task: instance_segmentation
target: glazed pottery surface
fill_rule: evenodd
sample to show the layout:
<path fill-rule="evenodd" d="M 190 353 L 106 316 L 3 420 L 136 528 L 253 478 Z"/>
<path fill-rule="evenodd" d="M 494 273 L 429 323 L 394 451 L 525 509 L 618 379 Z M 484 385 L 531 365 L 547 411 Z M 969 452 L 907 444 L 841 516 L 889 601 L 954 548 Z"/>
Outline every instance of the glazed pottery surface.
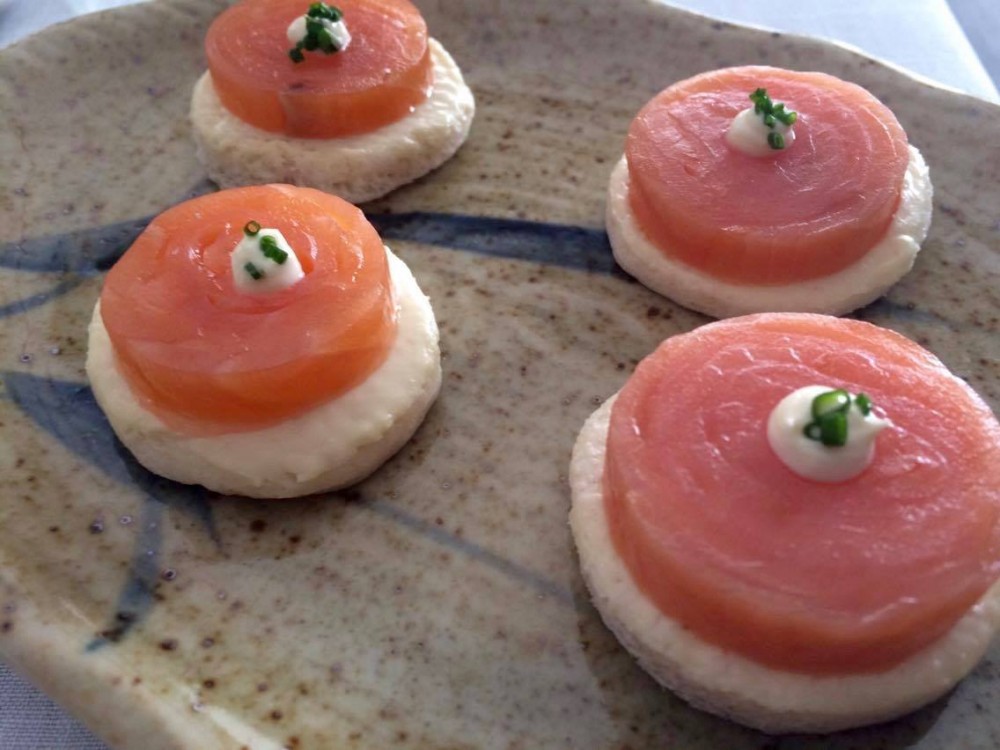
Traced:
<path fill-rule="evenodd" d="M 754 63 L 826 71 L 865 86 L 892 108 L 930 166 L 935 192 L 933 227 L 912 273 L 857 317 L 895 329 L 933 350 L 996 409 L 1000 403 L 1000 107 L 921 83 L 866 57 L 830 44 L 738 27 L 644 2 L 429 0 L 420 4 L 432 32 L 461 64 L 479 105 L 470 139 L 454 159 L 426 178 L 364 208 L 392 248 L 410 265 L 436 310 L 442 337 L 445 387 L 415 439 L 369 480 L 347 491 L 292 501 L 264 502 L 218 496 L 151 476 L 116 442 L 84 379 L 86 328 L 105 272 L 152 215 L 189 196 L 211 190 L 196 158 L 187 116 L 191 87 L 204 68 L 201 40 L 221 2 L 161 0 L 75 20 L 0 52 L 0 481 L 0 654 L 118 748 L 678 748 L 996 748 L 1000 742 L 1000 645 L 947 697 L 901 721 L 824 738 L 770 739 L 690 708 L 647 678 L 602 624 L 582 583 L 568 526 L 567 466 L 572 443 L 585 418 L 661 340 L 708 321 L 639 286 L 615 267 L 602 225 L 605 189 L 631 119 L 645 100 L 673 81 L 716 67 Z"/>

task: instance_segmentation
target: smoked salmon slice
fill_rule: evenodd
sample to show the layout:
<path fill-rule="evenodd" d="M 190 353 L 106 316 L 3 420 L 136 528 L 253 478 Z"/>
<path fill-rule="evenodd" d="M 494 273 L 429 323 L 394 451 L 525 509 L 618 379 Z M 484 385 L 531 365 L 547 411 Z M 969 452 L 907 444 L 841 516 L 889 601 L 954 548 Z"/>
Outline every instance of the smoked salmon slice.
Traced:
<path fill-rule="evenodd" d="M 333 54 L 307 53 L 303 61 L 295 64 L 289 56 L 288 25 L 309 10 L 310 0 L 245 0 L 221 13 L 210 26 L 205 43 L 208 66 L 216 92 L 224 106 L 238 118 L 262 130 L 303 138 L 334 138 L 370 132 L 405 116 L 428 97 L 433 77 L 426 25 L 418 10 L 407 0 L 338 0 L 332 4 L 341 10 L 352 39 L 347 48 Z"/>
<path fill-rule="evenodd" d="M 807 314 L 764 314 L 726 320 L 668 340 L 639 365 L 613 405 L 603 480 L 604 501 L 613 543 L 640 589 L 666 614 L 708 642 L 774 669 L 816 675 L 876 672 L 892 668 L 945 634 L 1000 576 L 1000 425 L 975 393 L 928 352 L 899 334 L 861 322 Z M 791 391 L 818 383 L 866 393 L 895 425 L 879 435 L 874 461 L 862 475 L 837 485 L 805 480 L 786 467 L 770 448 L 765 429 L 771 409 Z"/>
<path fill-rule="evenodd" d="M 909 156 L 907 136 L 891 111 L 861 87 L 821 73 L 789 71 L 770 67 L 750 66 L 713 71 L 679 82 L 657 95 L 641 110 L 630 126 L 625 151 L 628 165 L 630 207 L 642 231 L 666 254 L 713 277 L 739 284 L 778 285 L 821 277 L 843 270 L 864 255 L 885 235 L 898 205 Z M 766 157 L 748 156 L 727 143 L 726 134 L 735 115 L 752 105 L 748 97 L 756 88 L 765 88 L 771 99 L 798 113 L 793 144 Z"/>
<path fill-rule="evenodd" d="M 175 430 L 192 434 L 214 434 L 255 429 L 293 418 L 359 384 L 384 361 L 396 335 L 396 310 L 383 242 L 359 209 L 339 198 L 313 189 L 270 185 L 228 190 L 199 197 L 169 209 L 154 219 L 107 275 L 100 299 L 100 311 L 122 373 L 141 403 Z M 235 290 L 230 255 L 242 237 L 244 225 L 250 220 L 281 231 L 303 266 L 304 277 L 290 288 L 264 294 L 246 294 Z"/>

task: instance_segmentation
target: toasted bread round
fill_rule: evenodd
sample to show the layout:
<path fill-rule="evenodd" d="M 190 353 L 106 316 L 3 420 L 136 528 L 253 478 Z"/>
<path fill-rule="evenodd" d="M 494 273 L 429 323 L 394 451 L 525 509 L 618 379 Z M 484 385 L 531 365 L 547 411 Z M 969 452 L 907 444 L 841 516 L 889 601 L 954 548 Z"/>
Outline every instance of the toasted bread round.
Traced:
<path fill-rule="evenodd" d="M 844 676 L 819 676 L 777 671 L 710 644 L 661 612 L 636 584 L 613 544 L 605 514 L 602 483 L 607 436 L 614 396 L 588 418 L 575 444 L 570 469 L 572 500 L 570 523 L 580 558 L 582 573 L 595 605 L 608 627 L 648 673 L 695 707 L 769 733 L 830 732 L 889 720 L 919 708 L 947 692 L 978 663 L 1000 626 L 1000 581 L 943 637 L 928 648 L 888 671 Z"/>
<path fill-rule="evenodd" d="M 363 382 L 351 390 L 299 417 L 262 429 L 211 436 L 191 436 L 174 432 L 139 402 L 116 366 L 114 351 L 97 304 L 90 326 L 86 369 L 95 395 L 120 440 L 148 470 L 186 484 L 199 484 L 220 493 L 262 498 L 286 498 L 331 490 L 354 484 L 372 473 L 402 447 L 416 431 L 440 390 L 441 372 L 437 324 L 429 301 L 404 262 L 389 253 L 390 271 L 398 307 L 398 334 L 385 362 Z"/>
<path fill-rule="evenodd" d="M 606 209 L 606 226 L 615 258 L 621 267 L 646 286 L 688 308 L 718 318 L 761 312 L 807 312 L 841 315 L 866 305 L 881 296 L 911 269 L 929 228 L 932 210 L 932 189 L 927 166 L 918 150 L 910 145 L 910 156 L 899 205 L 885 238 L 857 262 L 831 275 L 806 281 L 776 285 L 737 284 L 714 278 L 673 258 L 653 243 L 638 225 L 629 204 L 628 166 L 624 156 L 616 165 L 610 178 Z"/>
<path fill-rule="evenodd" d="M 434 83 L 430 96 L 408 116 L 372 132 L 348 137 L 328 139 L 298 138 L 268 132 L 243 122 L 224 107 L 214 89 L 210 73 L 203 74 L 194 87 L 190 115 L 199 158 L 204 165 L 210 178 L 223 188 L 277 182 L 317 188 L 337 195 L 355 204 L 375 199 L 430 172 L 452 157 L 467 137 L 475 109 L 474 99 L 456 63 L 440 43 L 431 38 L 428 42 L 434 71 Z"/>

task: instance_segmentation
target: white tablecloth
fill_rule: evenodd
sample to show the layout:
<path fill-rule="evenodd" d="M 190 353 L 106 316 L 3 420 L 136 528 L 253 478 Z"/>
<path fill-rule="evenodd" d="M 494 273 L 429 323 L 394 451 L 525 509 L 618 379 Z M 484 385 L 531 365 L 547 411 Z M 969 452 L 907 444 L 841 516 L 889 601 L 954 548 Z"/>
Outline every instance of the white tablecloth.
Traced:
<path fill-rule="evenodd" d="M 868 0 L 864 2 L 831 2 L 827 0 L 800 0 L 780 3 L 773 0 L 672 0 L 674 5 L 732 21 L 837 40 L 944 85 L 1000 103 L 997 87 L 987 74 L 945 0 Z M 0 664 L 0 750 L 103 750 L 104 745 L 32 687 Z M 0 48 L 51 23 L 87 12 L 128 4 L 137 0 L 0 0 Z"/>

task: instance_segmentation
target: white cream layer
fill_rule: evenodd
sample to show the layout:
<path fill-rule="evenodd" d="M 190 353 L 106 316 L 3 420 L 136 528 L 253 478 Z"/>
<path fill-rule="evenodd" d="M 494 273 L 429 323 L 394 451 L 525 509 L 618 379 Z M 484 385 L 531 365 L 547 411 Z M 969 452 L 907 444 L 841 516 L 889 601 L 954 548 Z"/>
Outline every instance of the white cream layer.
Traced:
<path fill-rule="evenodd" d="M 755 113 L 755 108 L 751 106 L 737 114 L 726 133 L 726 140 L 734 148 L 748 155 L 763 158 L 773 158 L 783 150 L 791 147 L 795 139 L 794 127 L 779 121 L 775 122 L 773 128 L 766 125 L 762 114 Z M 779 133 L 784 139 L 784 149 L 775 149 L 768 143 L 768 138 L 771 133 Z"/>
<path fill-rule="evenodd" d="M 304 278 L 304 273 L 297 255 L 289 245 L 281 231 L 275 228 L 260 228 L 254 236 L 248 236 L 245 232 L 230 255 L 230 265 L 235 288 L 238 292 L 246 294 L 266 294 L 286 289 Z M 273 239 L 277 248 L 285 254 L 280 263 L 269 257 L 263 251 L 262 241 L 265 236 Z"/>
<path fill-rule="evenodd" d="M 881 431 L 892 426 L 891 421 L 880 417 L 872 410 L 866 416 L 852 399 L 846 414 L 847 423 L 846 444 L 838 446 L 829 446 L 805 435 L 806 426 L 813 421 L 812 404 L 815 398 L 837 388 L 823 385 L 810 385 L 792 391 L 776 404 L 770 413 L 767 425 L 767 436 L 771 449 L 786 466 L 800 476 L 815 481 L 831 483 L 843 482 L 864 472 L 874 459 L 876 448 L 876 438 Z"/>

